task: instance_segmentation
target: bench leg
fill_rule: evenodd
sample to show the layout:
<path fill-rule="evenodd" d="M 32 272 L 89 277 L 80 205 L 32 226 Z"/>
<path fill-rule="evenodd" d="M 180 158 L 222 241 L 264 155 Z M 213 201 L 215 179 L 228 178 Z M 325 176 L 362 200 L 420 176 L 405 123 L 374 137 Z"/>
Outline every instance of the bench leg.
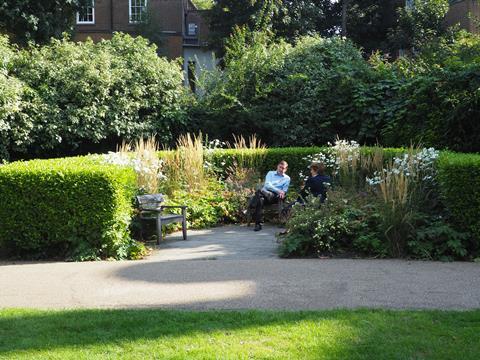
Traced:
<path fill-rule="evenodd" d="M 162 225 L 161 216 L 159 213 L 157 216 L 157 245 L 159 245 L 162 240 Z"/>
<path fill-rule="evenodd" d="M 187 231 L 186 214 L 186 210 L 184 207 L 182 210 L 183 219 L 182 222 L 182 226 L 183 240 L 187 240 Z"/>

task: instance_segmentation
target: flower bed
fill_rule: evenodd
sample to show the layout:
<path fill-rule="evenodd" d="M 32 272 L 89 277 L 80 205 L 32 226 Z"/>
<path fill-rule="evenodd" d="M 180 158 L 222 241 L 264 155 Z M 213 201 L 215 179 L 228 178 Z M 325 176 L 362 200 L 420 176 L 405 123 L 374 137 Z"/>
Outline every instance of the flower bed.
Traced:
<path fill-rule="evenodd" d="M 392 152 L 379 148 L 361 149 L 358 144 L 339 141 L 335 145 L 307 157 L 303 160 L 324 162 L 337 185 L 331 190 L 328 203 L 321 206 L 315 198 L 307 206 L 294 208 L 293 215 L 287 225 L 289 232 L 281 247 L 281 254 L 285 256 L 328 255 L 350 254 L 380 257 L 405 257 L 446 260 L 459 259 L 471 259 L 479 255 L 478 221 L 474 214 L 479 214 L 478 191 L 480 156 L 443 154 L 438 162 L 439 152 L 432 149 L 405 149 L 392 158 Z M 465 193 L 458 193 L 457 178 L 464 179 Z M 467 216 L 461 217 L 463 207 Z"/>

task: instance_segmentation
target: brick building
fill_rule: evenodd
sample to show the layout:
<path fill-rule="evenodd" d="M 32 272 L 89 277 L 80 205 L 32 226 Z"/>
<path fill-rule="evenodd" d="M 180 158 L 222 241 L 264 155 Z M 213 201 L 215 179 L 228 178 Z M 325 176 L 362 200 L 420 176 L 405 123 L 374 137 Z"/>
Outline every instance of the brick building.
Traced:
<path fill-rule="evenodd" d="M 148 5 L 148 11 L 153 15 L 151 19 L 159 29 L 162 39 L 159 49 L 159 53 L 171 59 L 178 58 L 183 58 L 185 78 L 194 88 L 193 81 L 194 73 L 198 74 L 201 68 L 210 68 L 214 66 L 213 53 L 206 48 L 206 41 L 208 37 L 208 27 L 203 15 L 203 11 L 197 9 L 190 0 L 91 0 L 91 4 L 76 15 L 74 41 L 84 41 L 89 37 L 96 41 L 111 38 L 113 33 L 117 31 L 136 35 L 138 23 L 142 21 L 146 15 Z"/>

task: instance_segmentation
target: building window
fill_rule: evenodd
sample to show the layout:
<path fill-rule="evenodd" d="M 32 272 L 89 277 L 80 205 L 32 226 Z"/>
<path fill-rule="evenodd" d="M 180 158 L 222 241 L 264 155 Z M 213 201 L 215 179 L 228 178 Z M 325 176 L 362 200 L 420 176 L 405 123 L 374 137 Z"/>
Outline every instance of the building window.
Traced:
<path fill-rule="evenodd" d="M 197 31 L 198 27 L 197 24 L 193 23 L 188 23 L 187 35 L 190 36 L 195 36 L 197 35 Z"/>
<path fill-rule="evenodd" d="M 85 6 L 78 12 L 77 13 L 77 24 L 94 24 L 95 20 L 95 13 L 94 0 L 89 0 L 91 1 L 88 1 L 86 6 Z"/>
<path fill-rule="evenodd" d="M 129 22 L 132 23 L 138 23 L 142 21 L 145 17 L 145 15 L 147 8 L 147 0 L 129 0 Z"/>

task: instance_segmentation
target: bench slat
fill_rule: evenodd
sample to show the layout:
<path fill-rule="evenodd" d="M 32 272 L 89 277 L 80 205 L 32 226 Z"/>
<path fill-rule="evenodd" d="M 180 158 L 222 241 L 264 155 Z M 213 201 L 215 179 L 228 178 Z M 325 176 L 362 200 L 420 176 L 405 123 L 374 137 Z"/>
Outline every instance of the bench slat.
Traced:
<path fill-rule="evenodd" d="M 162 194 L 149 194 L 147 195 L 142 195 L 136 196 L 137 201 L 140 206 L 144 205 L 145 204 L 150 204 L 155 203 L 159 204 L 164 202 L 164 195 Z"/>

